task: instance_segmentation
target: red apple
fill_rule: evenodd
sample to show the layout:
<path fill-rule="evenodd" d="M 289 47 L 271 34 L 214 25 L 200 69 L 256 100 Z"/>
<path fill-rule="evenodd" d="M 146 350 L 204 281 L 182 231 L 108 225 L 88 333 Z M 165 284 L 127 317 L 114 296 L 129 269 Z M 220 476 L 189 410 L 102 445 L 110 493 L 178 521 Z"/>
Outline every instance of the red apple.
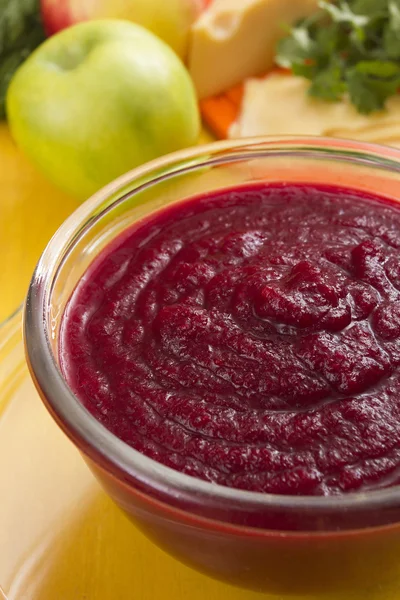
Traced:
<path fill-rule="evenodd" d="M 191 25 L 210 0 L 41 0 L 41 7 L 44 24 L 47 34 L 51 35 L 69 26 L 81 21 L 110 18 L 126 19 L 141 25 L 150 30 L 172 47 L 179 56 L 184 59 L 186 55 L 189 31 Z"/>

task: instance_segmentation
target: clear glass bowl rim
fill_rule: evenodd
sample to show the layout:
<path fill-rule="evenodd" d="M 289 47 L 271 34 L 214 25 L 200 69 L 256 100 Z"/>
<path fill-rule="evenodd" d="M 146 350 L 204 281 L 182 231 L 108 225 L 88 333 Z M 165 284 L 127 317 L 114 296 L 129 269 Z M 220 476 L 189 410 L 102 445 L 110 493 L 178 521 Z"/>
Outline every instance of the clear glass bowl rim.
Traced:
<path fill-rule="evenodd" d="M 374 144 L 310 136 L 283 136 L 243 139 L 225 142 L 217 142 L 174 153 L 133 170 L 109 184 L 86 201 L 62 224 L 45 249 L 37 265 L 30 284 L 24 311 L 24 334 L 27 359 L 31 374 L 46 400 L 50 412 L 64 431 L 88 457 L 96 463 L 100 455 L 109 470 L 115 477 L 115 472 L 139 480 L 151 488 L 163 491 L 169 495 L 184 493 L 196 494 L 197 500 L 214 501 L 227 508 L 266 509 L 305 509 L 318 511 L 369 510 L 400 505 L 400 486 L 379 490 L 344 494 L 339 496 L 291 496 L 253 492 L 230 488 L 204 481 L 178 472 L 147 457 L 121 441 L 95 419 L 84 407 L 68 387 L 57 365 L 51 346 L 47 315 L 51 300 L 52 282 L 60 250 L 68 240 L 71 246 L 76 235 L 84 230 L 83 224 L 89 225 L 92 213 L 120 189 L 144 177 L 149 177 L 151 185 L 180 172 L 204 167 L 205 163 L 217 165 L 270 154 L 322 156 L 335 160 L 335 155 L 348 155 L 347 160 L 375 166 L 400 175 L 400 150 Z M 123 193 L 112 206 L 133 195 L 138 190 L 134 188 L 129 194 Z M 166 175 L 151 180 L 151 175 L 161 169 L 168 169 Z M 108 207 L 97 215 L 102 216 Z"/>

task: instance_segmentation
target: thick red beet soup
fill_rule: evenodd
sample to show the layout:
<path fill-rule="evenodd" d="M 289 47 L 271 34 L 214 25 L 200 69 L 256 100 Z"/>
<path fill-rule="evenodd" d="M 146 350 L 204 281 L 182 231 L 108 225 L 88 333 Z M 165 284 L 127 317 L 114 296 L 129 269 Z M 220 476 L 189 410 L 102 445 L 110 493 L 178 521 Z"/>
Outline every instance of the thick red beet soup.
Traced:
<path fill-rule="evenodd" d="M 67 305 L 61 324 L 60 356 L 62 369 L 70 387 L 95 418 L 133 448 L 163 464 L 190 475 L 227 486 L 261 492 L 297 495 L 332 495 L 387 487 L 400 482 L 400 207 L 390 201 L 341 188 L 299 184 L 256 185 L 250 187 L 224 190 L 175 204 L 134 225 L 102 252 L 81 280 Z"/>

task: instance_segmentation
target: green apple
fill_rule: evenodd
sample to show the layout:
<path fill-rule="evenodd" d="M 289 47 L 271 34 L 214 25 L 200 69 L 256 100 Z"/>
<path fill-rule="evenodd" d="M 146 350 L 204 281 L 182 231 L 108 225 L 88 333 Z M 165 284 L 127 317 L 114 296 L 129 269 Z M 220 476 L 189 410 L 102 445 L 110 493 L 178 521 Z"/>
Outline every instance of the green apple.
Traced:
<path fill-rule="evenodd" d="M 76 24 L 49 38 L 19 68 L 9 86 L 6 105 L 9 124 L 15 141 L 49 178 L 63 189 L 81 198 L 87 197 L 114 178 L 143 163 L 162 155 L 196 143 L 200 126 L 199 112 L 193 84 L 182 62 L 165 43 L 145 29 L 128 21 L 110 20 L 100 20 Z"/>

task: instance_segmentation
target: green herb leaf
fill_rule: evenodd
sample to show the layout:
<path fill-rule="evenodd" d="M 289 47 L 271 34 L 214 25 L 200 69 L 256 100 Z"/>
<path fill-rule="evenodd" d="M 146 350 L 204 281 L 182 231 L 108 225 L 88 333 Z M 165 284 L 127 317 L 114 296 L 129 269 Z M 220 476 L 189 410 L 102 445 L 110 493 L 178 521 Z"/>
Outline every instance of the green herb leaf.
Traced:
<path fill-rule="evenodd" d="M 389 19 L 384 31 L 383 38 L 383 45 L 388 57 L 394 59 L 400 59 L 400 6 L 398 2 L 391 0 L 388 5 L 389 13 Z"/>
<path fill-rule="evenodd" d="M 400 88 L 400 0 L 320 0 L 319 4 L 320 10 L 315 14 L 299 22 L 279 44 L 277 50 L 277 63 L 291 69 L 293 73 L 311 80 L 309 95 L 329 101 L 339 101 L 346 93 L 359 112 L 367 114 L 384 108 L 387 98 L 397 93 Z"/>
<path fill-rule="evenodd" d="M 367 61 L 358 63 L 353 69 L 348 70 L 347 75 L 347 81 L 349 94 L 352 101 L 360 112 L 367 114 L 374 110 L 381 110 L 384 108 L 386 99 L 396 93 L 400 85 L 400 66 L 393 62 L 387 61 Z"/>
<path fill-rule="evenodd" d="M 356 0 L 353 4 L 353 12 L 359 15 L 368 15 L 370 20 L 378 18 L 385 17 L 387 12 L 387 7 L 388 3 L 387 0 Z"/>
<path fill-rule="evenodd" d="M 341 69 L 339 64 L 332 63 L 326 68 L 318 73 L 314 78 L 308 92 L 312 96 L 321 98 L 328 101 L 339 101 L 346 89 L 346 85 L 342 80 L 342 76 Z"/>
<path fill-rule="evenodd" d="M 5 98 L 8 86 L 13 74 L 18 67 L 29 55 L 45 38 L 43 26 L 41 21 L 39 5 L 39 0 L 0 0 L 0 119 L 5 117 Z"/>
<path fill-rule="evenodd" d="M 341 2 L 337 5 L 323 0 L 319 0 L 318 5 L 321 9 L 325 10 L 327 14 L 331 16 L 332 20 L 337 23 L 347 23 L 351 25 L 355 28 L 363 28 L 369 23 L 370 17 L 365 14 L 354 13 L 347 2 Z"/>
<path fill-rule="evenodd" d="M 289 37 L 283 38 L 278 48 L 278 52 L 275 61 L 283 67 L 289 67 L 291 64 L 301 60 L 312 54 L 315 43 L 311 38 L 307 28 L 303 27 L 295 27 Z"/>

